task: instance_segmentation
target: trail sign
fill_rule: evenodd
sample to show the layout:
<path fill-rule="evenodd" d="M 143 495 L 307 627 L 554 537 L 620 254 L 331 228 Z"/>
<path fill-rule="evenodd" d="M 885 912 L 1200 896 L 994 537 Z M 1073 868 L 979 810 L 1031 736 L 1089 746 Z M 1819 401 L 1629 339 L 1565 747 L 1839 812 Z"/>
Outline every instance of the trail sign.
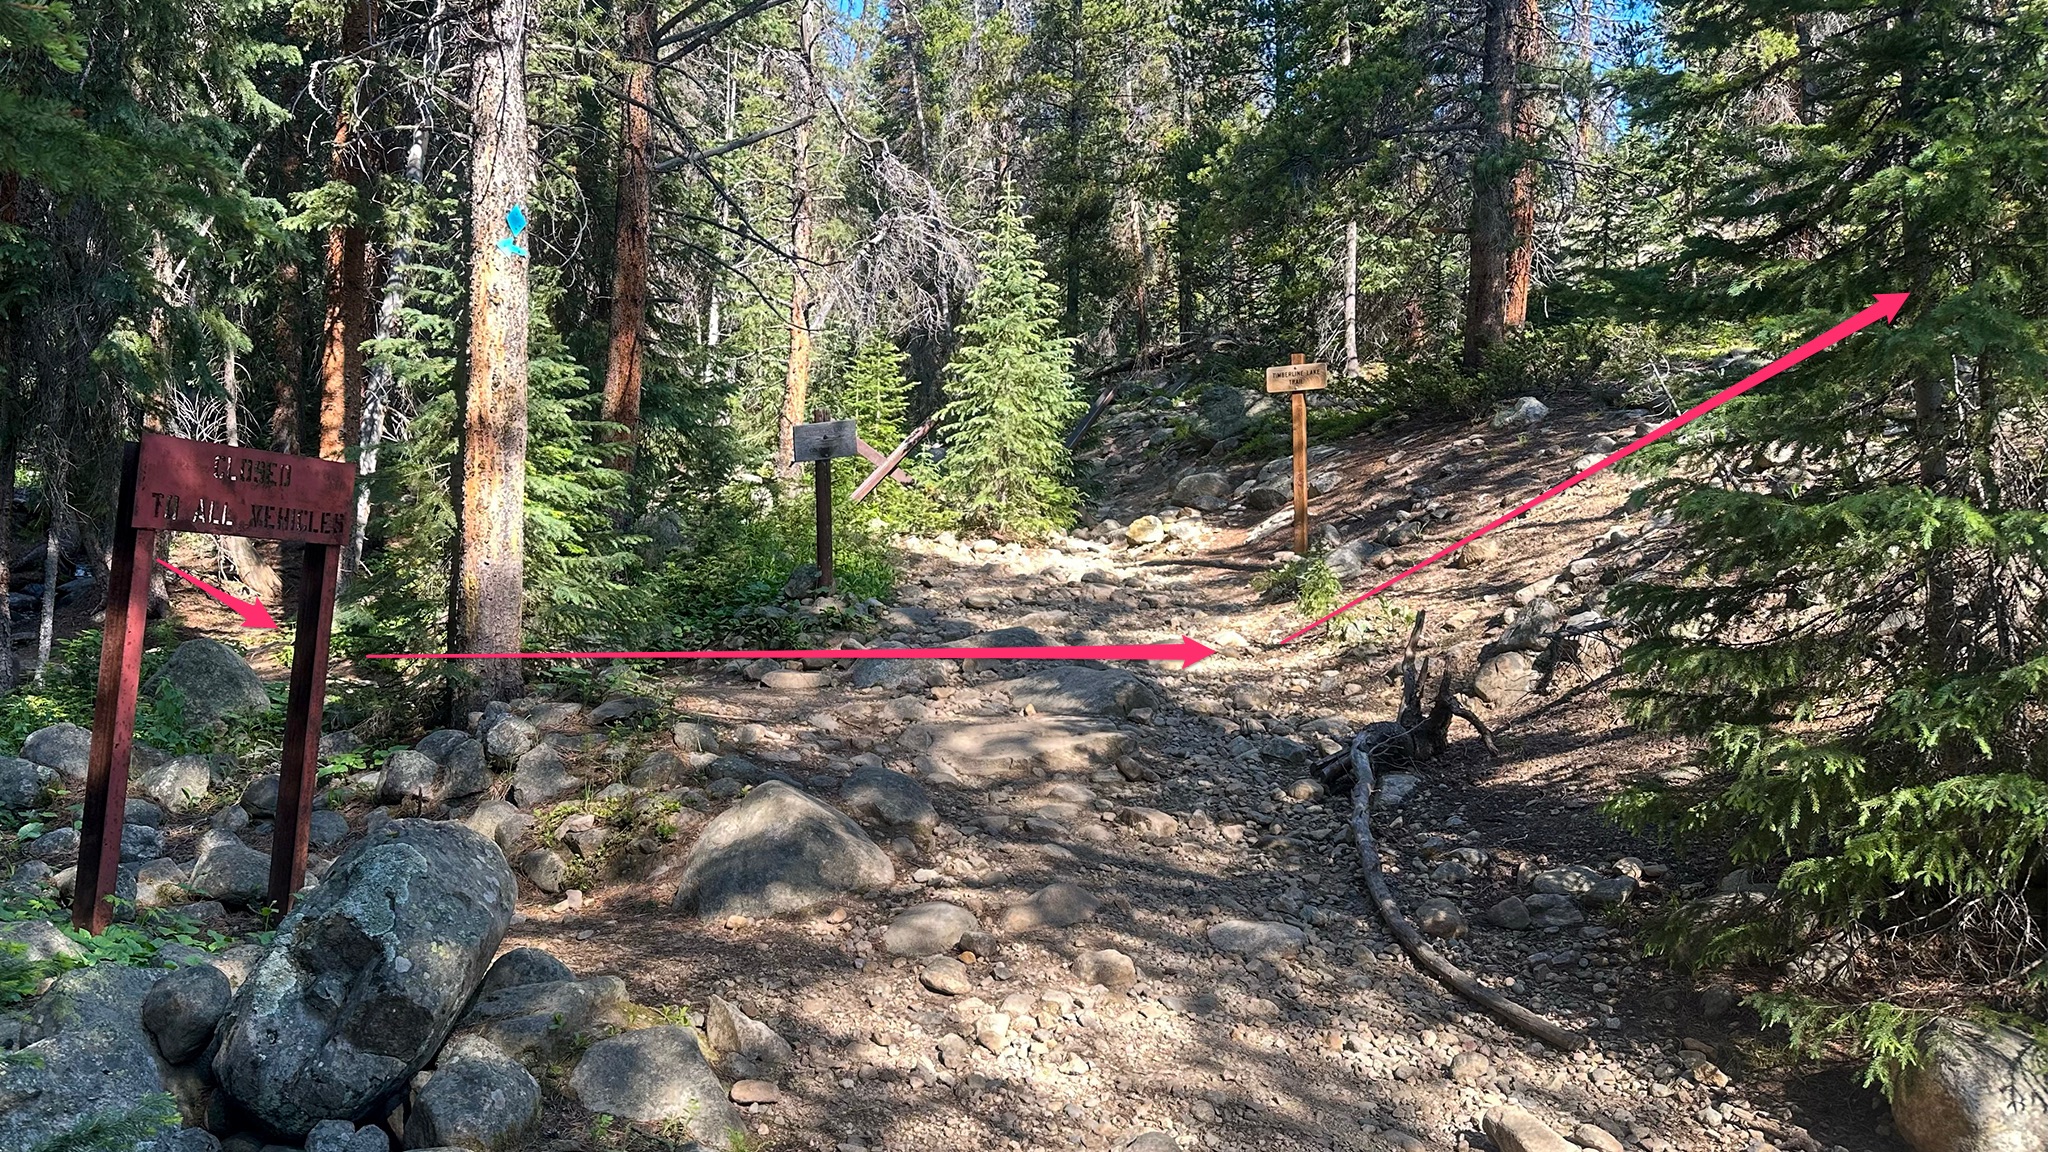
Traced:
<path fill-rule="evenodd" d="M 834 585 L 832 545 L 832 461 L 837 458 L 850 457 L 859 454 L 860 443 L 854 419 L 829 420 L 826 412 L 814 412 L 814 423 L 795 425 L 792 429 L 793 463 L 811 462 L 814 466 L 816 525 L 816 559 L 820 589 L 829 591 Z"/>
<path fill-rule="evenodd" d="M 792 428 L 793 463 L 828 462 L 833 459 L 858 455 L 860 444 L 853 419 L 823 421 L 824 413 L 817 413 L 816 417 L 820 422 L 796 425 Z"/>
<path fill-rule="evenodd" d="M 1289 365 L 1269 367 L 1266 371 L 1266 389 L 1268 393 L 1286 393 L 1291 395 L 1294 517 L 1293 526 L 1294 551 L 1299 555 L 1307 554 L 1309 541 L 1308 506 L 1306 392 L 1327 388 L 1327 366 L 1322 363 L 1305 363 L 1304 355 L 1294 354 Z"/>
<path fill-rule="evenodd" d="M 355 476 L 354 465 L 146 433 L 126 447 L 118 503 L 73 911 L 74 926 L 98 934 L 110 924 L 118 867 L 150 580 L 158 531 L 171 530 L 305 542 L 277 814 L 274 826 L 268 896 L 281 914 L 303 881 L 340 547 L 349 535 Z"/>

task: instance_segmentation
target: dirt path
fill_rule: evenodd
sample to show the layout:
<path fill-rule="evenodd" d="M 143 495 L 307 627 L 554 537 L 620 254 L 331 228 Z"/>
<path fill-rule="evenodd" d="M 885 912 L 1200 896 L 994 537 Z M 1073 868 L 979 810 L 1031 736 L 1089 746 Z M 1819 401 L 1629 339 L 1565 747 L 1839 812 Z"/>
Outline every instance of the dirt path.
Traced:
<path fill-rule="evenodd" d="M 1195 668 L 1100 674 L 1121 687 L 1050 693 L 1013 667 L 925 670 L 943 682 L 856 688 L 848 671 L 786 669 L 761 685 L 732 668 L 671 679 L 660 694 L 740 757 L 831 796 L 858 765 L 881 764 L 919 776 L 939 814 L 934 834 L 890 841 L 898 882 L 886 893 L 783 920 L 698 923 L 668 910 L 689 829 L 640 882 L 599 885 L 578 908 L 529 890 L 510 945 L 544 945 L 582 971 L 624 975 L 641 1002 L 701 1009 L 713 994 L 732 1000 L 796 1044 L 797 1060 L 779 1075 L 781 1101 L 748 1109 L 765 1143 L 787 1149 L 1335 1149 L 1488 1147 L 1477 1126 L 1488 1107 L 1512 1100 L 1588 1147 L 1893 1149 L 1875 1099 L 1844 1070 L 1757 1067 L 1754 1018 L 1638 959 L 1632 912 L 1713 881 L 1608 825 L 1593 806 L 1631 775 L 1677 764 L 1681 750 L 1627 729 L 1606 699 L 1596 652 L 1558 672 L 1550 690 L 1490 710 L 1506 755 L 1498 764 L 1461 739 L 1380 822 L 1403 904 L 1444 896 L 1470 921 L 1465 935 L 1438 943 L 1457 962 L 1596 1042 L 1565 1057 L 1507 1033 L 1418 974 L 1371 918 L 1344 831 L 1348 801 L 1324 797 L 1304 766 L 1398 705 L 1384 648 L 1266 644 L 1299 621 L 1291 605 L 1260 602 L 1243 572 L 1146 564 L 1163 556 L 1263 557 L 1285 537 L 1245 546 L 1259 515 L 1221 509 L 1142 548 L 1075 537 L 1052 549 L 945 540 L 908 543 L 906 576 L 880 644 L 921 645 L 1021 626 L 1054 643 L 1150 642 L 1192 633 L 1224 651 Z M 1388 556 L 1406 564 L 1553 476 L 1623 416 L 1561 412 L 1532 432 L 1464 428 L 1357 438 L 1318 465 L 1339 478 L 1326 500 L 1343 540 L 1385 529 L 1412 507 L 1425 529 Z M 1655 533 L 1623 512 L 1624 479 L 1550 504 L 1508 534 L 1500 558 L 1475 570 L 1433 569 L 1401 588 L 1395 606 L 1431 610 L 1433 644 L 1471 647 L 1500 633 L 1520 588 L 1565 573 L 1562 611 L 1599 603 L 1600 576 L 1567 568 L 1588 555 L 1618 573 L 1654 547 Z M 936 899 L 974 912 L 984 932 L 965 940 L 964 987 L 931 991 L 918 958 L 889 956 L 880 936 L 902 910 Z M 1497 928 L 1486 911 L 1512 895 L 1534 906 L 1544 877 L 1632 889 L 1617 910 L 1580 895 L 1550 902 L 1550 928 Z M 1015 908 L 1049 884 L 1074 884 L 1096 905 L 1074 923 L 1029 928 Z M 593 789 L 666 741 L 658 727 L 577 757 Z M 1164 473 L 1107 492 L 1102 512 L 1121 522 L 1167 509 Z M 550 1116 L 551 1136 L 579 1140 L 586 1117 L 568 1108 Z M 1038 740 L 1013 764 L 996 753 L 1002 740 Z M 1135 962 L 1127 988 L 1106 948 Z"/>

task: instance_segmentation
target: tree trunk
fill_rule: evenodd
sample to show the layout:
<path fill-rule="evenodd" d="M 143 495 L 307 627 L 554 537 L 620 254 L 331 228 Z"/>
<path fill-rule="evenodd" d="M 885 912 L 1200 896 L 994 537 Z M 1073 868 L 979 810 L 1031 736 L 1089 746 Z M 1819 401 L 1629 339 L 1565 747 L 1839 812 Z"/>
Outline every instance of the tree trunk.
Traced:
<path fill-rule="evenodd" d="M 68 494 L 62 467 L 46 467 L 43 481 L 45 502 L 47 511 L 43 561 L 43 587 L 38 625 L 35 682 L 40 685 L 44 680 L 53 649 L 62 545 L 62 529 L 67 519 L 65 512 L 68 501 Z"/>
<path fill-rule="evenodd" d="M 1085 14 L 1083 0 L 1070 0 L 1067 34 L 1071 49 L 1065 125 L 1069 177 L 1074 183 L 1067 191 L 1070 201 L 1067 210 L 1065 260 L 1063 283 L 1063 332 L 1070 336 L 1080 336 L 1081 281 L 1081 184 L 1083 140 L 1082 87 L 1084 71 L 1081 34 Z"/>
<path fill-rule="evenodd" d="M 1469 275 L 1462 364 L 1468 372 L 1482 367 L 1488 351 L 1525 323 L 1533 250 L 1536 166 L 1532 155 L 1537 121 L 1535 101 L 1521 93 L 1522 69 L 1534 61 L 1542 16 L 1535 0 L 1485 0 L 1485 23 L 1481 67 L 1482 81 L 1480 147 L 1473 161 Z"/>
<path fill-rule="evenodd" d="M 1357 376 L 1360 372 L 1358 349 L 1358 270 L 1357 265 L 1358 231 L 1355 217 L 1347 217 L 1345 227 L 1345 253 L 1343 302 L 1343 375 L 1348 378 Z M 1350 29 L 1348 23 L 1340 41 L 1340 65 L 1348 69 L 1353 64 L 1353 49 Z"/>
<path fill-rule="evenodd" d="M 777 468 L 784 476 L 793 473 L 793 426 L 803 422 L 807 412 L 813 341 L 811 328 L 808 271 L 813 226 L 809 182 L 810 129 L 806 121 L 793 130 L 793 160 L 791 172 L 791 231 L 792 277 L 789 313 L 789 348 L 784 392 L 778 428 Z M 809 110 L 813 96 L 808 69 L 812 47 L 812 10 L 807 1 L 800 7 L 798 23 L 799 50 L 803 56 L 805 72 L 798 83 L 797 107 L 800 112 Z"/>
<path fill-rule="evenodd" d="M 345 87 L 337 103 L 337 122 L 331 157 L 331 178 L 354 186 L 355 198 L 349 223 L 329 229 L 326 263 L 326 295 L 320 368 L 319 453 L 324 459 L 344 459 L 350 431 L 360 413 L 363 385 L 363 344 L 367 336 L 370 276 L 367 230 L 363 222 L 371 189 L 367 159 L 372 152 L 367 141 L 358 139 L 356 119 L 362 77 L 351 68 L 345 75 Z M 374 29 L 374 0 L 351 0 L 343 16 L 341 49 L 345 56 L 358 57 L 368 49 Z"/>
<path fill-rule="evenodd" d="M 653 97 L 652 68 L 654 16 L 652 0 L 643 0 L 627 18 L 629 68 L 622 111 L 622 139 L 617 194 L 617 231 L 608 364 L 602 403 L 602 419 L 620 427 L 615 434 L 622 446 L 611 462 L 617 470 L 630 471 L 638 426 L 647 328 L 651 236 L 652 132 L 649 108 Z"/>
<path fill-rule="evenodd" d="M 523 532 L 527 422 L 529 288 L 527 258 L 510 250 L 507 213 L 526 204 L 534 169 L 526 102 L 525 63 L 532 0 L 502 0 L 476 9 L 472 88 L 471 254 L 467 384 L 463 393 L 458 552 L 453 619 L 457 649 L 469 652 L 517 651 L 522 641 Z M 478 661 L 477 700 L 507 700 L 520 695 L 524 679 L 517 660 Z"/>
<path fill-rule="evenodd" d="M 1135 196 L 1131 199 L 1131 213 L 1137 259 L 1138 263 L 1134 299 L 1136 325 L 1135 338 L 1136 367 L 1141 370 L 1148 368 L 1147 351 L 1152 341 L 1149 311 L 1148 284 L 1152 260 L 1151 246 L 1141 199 Z"/>
<path fill-rule="evenodd" d="M 359 429 L 355 506 L 350 539 L 340 564 L 339 579 L 346 583 L 361 567 L 371 509 L 370 484 L 379 464 L 380 448 L 397 383 L 389 362 L 379 362 L 366 368 L 363 409 Z M 391 246 L 384 289 L 379 308 L 374 339 L 381 341 L 396 337 L 404 311 L 406 278 L 414 238 L 412 221 L 406 221 L 401 238 Z M 405 179 L 414 189 L 423 186 L 426 151 L 433 106 L 423 84 L 405 161 Z M 441 69 L 447 0 L 437 0 L 430 18 L 421 76 L 434 77 Z"/>
<path fill-rule="evenodd" d="M 10 601 L 13 551 L 13 513 L 18 443 L 16 432 L 18 408 L 16 402 L 20 379 L 18 349 L 14 342 L 12 323 L 0 318 L 0 355 L 5 357 L 5 387 L 0 392 L 0 696 L 12 692 L 17 682 L 14 654 L 13 621 Z"/>

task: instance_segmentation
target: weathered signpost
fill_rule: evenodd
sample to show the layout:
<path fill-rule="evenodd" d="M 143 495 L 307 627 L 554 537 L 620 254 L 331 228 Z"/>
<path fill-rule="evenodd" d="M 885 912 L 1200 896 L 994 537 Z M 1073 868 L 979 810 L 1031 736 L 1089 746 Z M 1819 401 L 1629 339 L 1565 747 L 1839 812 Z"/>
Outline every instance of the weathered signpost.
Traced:
<path fill-rule="evenodd" d="M 816 551 L 820 589 L 830 590 L 834 583 L 832 552 L 832 460 L 857 455 L 860 444 L 853 419 L 830 421 L 823 411 L 814 413 L 814 423 L 794 425 L 792 431 L 793 463 L 814 463 L 816 518 Z"/>
<path fill-rule="evenodd" d="M 140 442 L 127 444 L 119 493 L 73 912 L 74 926 L 98 934 L 110 924 L 117 874 L 151 573 L 157 532 L 168 530 L 305 542 L 268 896 L 281 914 L 303 881 L 340 549 L 348 541 L 356 471 L 354 465 L 144 433 Z"/>
<path fill-rule="evenodd" d="M 1327 385 L 1327 366 L 1322 363 L 1304 363 L 1305 356 L 1293 354 L 1289 365 L 1266 368 L 1266 392 L 1291 394 L 1292 418 L 1293 493 L 1294 514 L 1293 527 L 1294 552 L 1305 556 L 1309 546 L 1306 392 L 1325 389 Z"/>

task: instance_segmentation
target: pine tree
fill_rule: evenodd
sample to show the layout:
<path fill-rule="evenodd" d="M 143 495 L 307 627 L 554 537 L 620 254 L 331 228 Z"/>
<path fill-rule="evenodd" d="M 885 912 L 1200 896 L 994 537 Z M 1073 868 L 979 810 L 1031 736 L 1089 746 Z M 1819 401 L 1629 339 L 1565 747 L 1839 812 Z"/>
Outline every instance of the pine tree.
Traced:
<path fill-rule="evenodd" d="M 910 385 L 903 373 L 901 352 L 881 334 L 874 333 L 860 343 L 852 361 L 845 368 L 835 391 L 834 411 L 840 417 L 853 419 L 862 439 L 886 453 L 902 439 Z"/>
<path fill-rule="evenodd" d="M 1628 656 L 1636 715 L 1698 737 L 1703 778 L 1691 788 L 1633 796 L 1621 810 L 1640 824 L 1732 846 L 1734 859 L 1778 878 L 1773 898 L 1688 926 L 1687 954 L 1707 960 L 1780 957 L 1831 934 L 1857 954 L 1864 981 L 1906 1008 L 1930 1006 L 1964 982 L 2005 1008 L 2041 1008 L 2038 887 L 2048 841 L 2048 630 L 2039 595 L 2048 561 L 2048 496 L 2041 484 L 2048 256 L 2020 238 L 2043 234 L 2048 122 L 2031 94 L 2048 78 L 2048 31 L 2038 13 L 1996 4 L 1933 1 L 1853 20 L 1824 17 L 1794 41 L 1784 5 L 1757 0 L 1681 5 L 1673 52 L 1686 66 L 1649 84 L 1645 120 L 1663 141 L 1675 187 L 1701 164 L 1727 175 L 1702 189 L 1687 245 L 1658 285 L 1671 307 L 1728 320 L 1776 347 L 1867 305 L 1874 290 L 1913 293 L 1896 329 L 1873 328 L 1718 413 L 1698 438 L 1664 458 L 1680 467 L 1659 489 L 1690 546 L 1682 566 L 1620 590 L 1614 601 L 1647 636 Z M 1895 1050 L 1897 1009 L 1842 1004 L 1817 985 L 1763 1006 L 1803 1035 L 1858 1034 L 1873 1057 Z"/>
<path fill-rule="evenodd" d="M 945 481 L 971 520 L 999 530 L 1033 534 L 1054 526 L 1071 514 L 1078 496 L 1067 482 L 1070 460 L 1062 438 L 1083 407 L 1074 385 L 1070 341 L 1058 333 L 1060 307 L 1014 200 L 1006 201 L 984 242 L 979 281 L 968 299 L 969 322 L 961 327 L 962 346 L 945 371 L 949 400 L 940 413 L 946 432 Z"/>

